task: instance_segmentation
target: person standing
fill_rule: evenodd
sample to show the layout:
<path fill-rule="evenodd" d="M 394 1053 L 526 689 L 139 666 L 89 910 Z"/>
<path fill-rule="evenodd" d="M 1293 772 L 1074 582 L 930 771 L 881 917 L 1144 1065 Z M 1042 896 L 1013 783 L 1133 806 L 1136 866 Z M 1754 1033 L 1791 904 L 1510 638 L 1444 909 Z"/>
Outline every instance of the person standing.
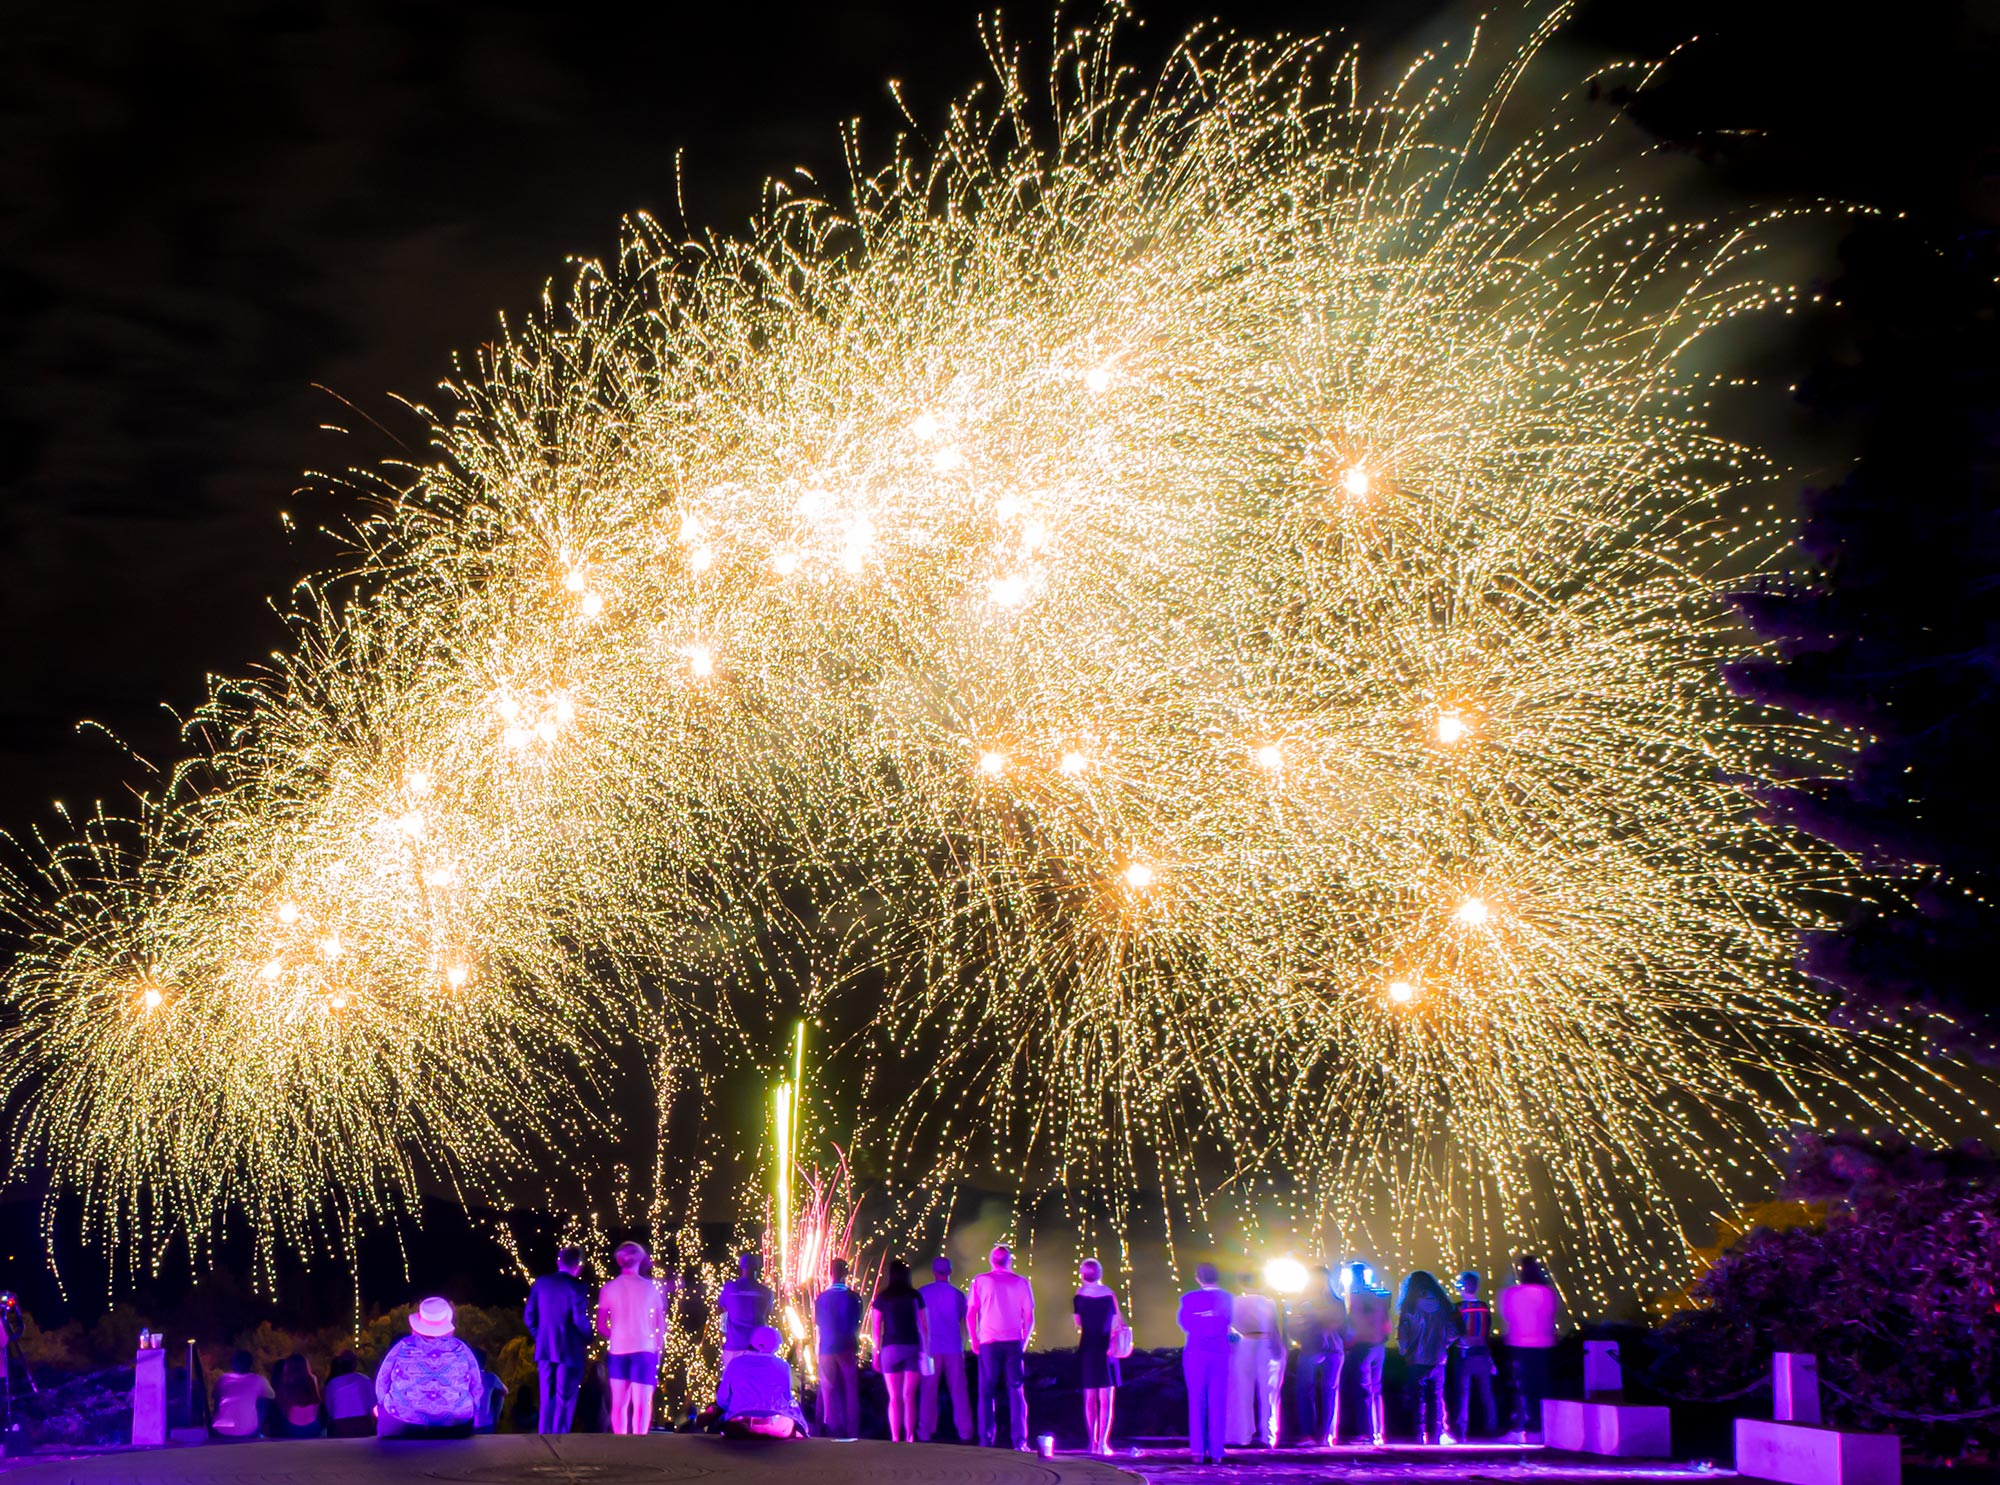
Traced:
<path fill-rule="evenodd" d="M 455 1335 L 455 1313 L 451 1303 L 439 1296 L 425 1299 L 407 1316 L 411 1334 L 398 1340 L 383 1357 L 374 1381 L 377 1403 L 377 1435 L 385 1437 L 462 1438 L 472 1435 L 482 1388 L 480 1369 L 470 1347 Z"/>
<path fill-rule="evenodd" d="M 940 1385 L 949 1391 L 957 1440 L 968 1444 L 974 1439 L 965 1362 L 967 1296 L 951 1282 L 952 1264 L 948 1258 L 938 1257 L 932 1264 L 933 1281 L 920 1288 L 923 1355 L 919 1385 L 919 1441 L 932 1442 L 936 1432 Z"/>
<path fill-rule="evenodd" d="M 889 1427 L 892 1442 L 914 1442 L 922 1349 L 920 1322 L 922 1299 L 911 1282 L 911 1270 L 903 1261 L 890 1259 L 885 1278 L 871 1304 L 871 1322 L 876 1366 L 886 1383 Z"/>
<path fill-rule="evenodd" d="M 537 1432 L 546 1435 L 571 1433 L 592 1331 L 588 1290 L 580 1278 L 584 1257 L 580 1247 L 564 1246 L 556 1254 L 556 1272 L 538 1277 L 532 1285 L 522 1314 L 533 1341 L 540 1388 Z"/>
<path fill-rule="evenodd" d="M 1458 1277 L 1460 1297 L 1457 1307 L 1461 1330 L 1456 1384 L 1453 1393 L 1452 1423 L 1446 1442 L 1460 1442 L 1491 1435 L 1497 1427 L 1496 1408 L 1492 1384 L 1495 1368 L 1491 1348 L 1493 1321 L 1491 1309 L 1481 1297 L 1482 1276 L 1475 1271 L 1466 1271 Z M 1476 1433 L 1472 1425 L 1471 1403 L 1475 1395 L 1479 1402 L 1479 1426 Z"/>
<path fill-rule="evenodd" d="M 1277 1303 L 1270 1297 L 1254 1290 L 1250 1275 L 1241 1276 L 1233 1307 L 1234 1326 L 1241 1340 L 1232 1350 L 1228 1395 L 1227 1444 L 1276 1448 L 1280 1416 L 1280 1397 L 1286 1358 L 1286 1348 Z"/>
<path fill-rule="evenodd" d="M 1198 1287 L 1182 1296 L 1176 1318 L 1186 1338 L 1182 1360 L 1188 1400 L 1190 1457 L 1199 1464 L 1220 1465 L 1223 1461 L 1231 1348 L 1237 1337 L 1233 1327 L 1233 1297 L 1220 1287 L 1218 1270 L 1212 1263 L 1202 1263 L 1197 1270 Z"/>
<path fill-rule="evenodd" d="M 1461 1335 L 1457 1314 L 1438 1279 L 1427 1271 L 1418 1270 L 1406 1276 L 1398 1296 L 1397 1345 L 1405 1367 L 1412 1414 L 1419 1444 L 1435 1444 L 1443 1441 L 1447 1431 L 1445 1388 L 1449 1355 Z"/>
<path fill-rule="evenodd" d="M 1548 1395 L 1552 1352 L 1556 1344 L 1559 1298 L 1539 1258 L 1526 1254 L 1518 1260 L 1516 1282 L 1500 1292 L 1498 1300 L 1499 1314 L 1514 1380 L 1513 1431 L 1517 1442 L 1539 1441 L 1542 1435 L 1541 1403 Z"/>
<path fill-rule="evenodd" d="M 717 1309 L 723 1320 L 721 1365 L 725 1370 L 732 1359 L 751 1350 L 751 1338 L 759 1327 L 769 1324 L 775 1305 L 775 1292 L 761 1281 L 762 1257 L 753 1251 L 739 1254 L 739 1274 L 723 1285 L 717 1298 Z"/>
<path fill-rule="evenodd" d="M 1078 1334 L 1079 1370 L 1089 1448 L 1092 1455 L 1108 1456 L 1116 1393 L 1120 1380 L 1119 1358 L 1113 1354 L 1113 1339 L 1125 1323 L 1115 1293 L 1102 1282 L 1102 1267 L 1098 1259 L 1085 1259 L 1079 1266 L 1080 1284 L 1073 1301 L 1073 1315 Z"/>
<path fill-rule="evenodd" d="M 613 1434 L 644 1434 L 650 1431 L 666 1320 L 665 1305 L 658 1285 L 643 1272 L 650 1259 L 645 1249 L 634 1241 L 619 1246 L 614 1257 L 621 1272 L 601 1289 L 596 1316 L 598 1332 L 608 1340 L 606 1363 Z"/>
<path fill-rule="evenodd" d="M 1307 1441 L 1322 1447 L 1332 1447 L 1338 1436 L 1340 1383 L 1344 1363 L 1347 1306 L 1335 1290 L 1329 1270 L 1322 1265 L 1315 1270 L 1316 1282 L 1293 1311 L 1293 1337 L 1300 1349 L 1295 1388 L 1299 1425 Z"/>
<path fill-rule="evenodd" d="M 978 1412 L 981 1445 L 992 1447 L 997 1443 L 997 1410 L 1002 1390 L 1006 1393 L 1012 1447 L 1024 1451 L 1029 1447 L 1024 1352 L 1034 1326 L 1034 1303 L 1031 1283 L 1013 1270 L 1013 1256 L 1008 1246 L 1000 1245 L 991 1250 L 989 1271 L 973 1278 L 968 1305 L 968 1324 L 978 1363 Z"/>
<path fill-rule="evenodd" d="M 822 1436 L 850 1440 L 858 1436 L 860 1421 L 859 1386 L 859 1340 L 863 1311 L 861 1300 L 846 1283 L 849 1267 L 845 1259 L 833 1258 L 829 1266 L 831 1281 L 817 1296 L 815 1307 L 819 1377 L 818 1402 Z"/>
<path fill-rule="evenodd" d="M 1347 1358 L 1355 1364 L 1365 1406 L 1370 1441 L 1378 1448 L 1386 1445 L 1386 1409 L 1382 1393 L 1390 1314 L 1389 1292 L 1374 1285 L 1368 1264 L 1357 1261 L 1349 1265 Z"/>

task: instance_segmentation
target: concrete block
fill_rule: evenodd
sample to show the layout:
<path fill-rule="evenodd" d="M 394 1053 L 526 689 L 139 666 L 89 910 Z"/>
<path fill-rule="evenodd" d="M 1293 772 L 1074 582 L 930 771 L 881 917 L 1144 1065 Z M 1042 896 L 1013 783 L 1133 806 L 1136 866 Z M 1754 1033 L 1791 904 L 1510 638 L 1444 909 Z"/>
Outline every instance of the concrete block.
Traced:
<path fill-rule="evenodd" d="M 1735 1421 L 1735 1468 L 1745 1477 L 1797 1485 L 1900 1485 L 1900 1439 L 1894 1435 L 1846 1433 L 1831 1429 L 1774 1421 L 1739 1419 Z"/>
<path fill-rule="evenodd" d="M 1776 1421 L 1815 1425 L 1822 1423 L 1821 1405 L 1815 1356 L 1807 1353 L 1781 1353 L 1773 1356 L 1773 1414 Z"/>
<path fill-rule="evenodd" d="M 1593 1340 L 1584 1342 L 1583 1372 L 1585 1397 L 1590 1401 L 1617 1402 L 1622 1399 L 1622 1369 L 1618 1341 Z"/>
<path fill-rule="evenodd" d="M 1671 1416 L 1668 1407 L 1595 1403 L 1552 1399 L 1543 1401 L 1542 1434 L 1547 1447 L 1566 1451 L 1632 1458 L 1662 1458 L 1671 1456 Z"/>

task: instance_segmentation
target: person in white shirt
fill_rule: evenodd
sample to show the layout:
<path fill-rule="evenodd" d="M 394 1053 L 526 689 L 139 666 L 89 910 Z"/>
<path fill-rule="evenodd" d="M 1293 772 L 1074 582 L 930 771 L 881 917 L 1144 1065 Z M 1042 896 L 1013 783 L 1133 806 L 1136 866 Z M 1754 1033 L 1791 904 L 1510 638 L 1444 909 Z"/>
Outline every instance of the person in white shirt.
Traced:
<path fill-rule="evenodd" d="M 596 1315 L 598 1333 L 608 1341 L 607 1369 L 613 1433 L 642 1435 L 650 1431 L 666 1317 L 660 1286 L 640 1272 L 649 1259 L 645 1248 L 630 1241 L 615 1251 L 620 1275 L 603 1285 Z"/>
<path fill-rule="evenodd" d="M 1280 1401 L 1288 1349 L 1275 1300 L 1251 1288 L 1252 1279 L 1241 1275 L 1233 1306 L 1234 1326 L 1242 1340 L 1233 1348 L 1228 1393 L 1227 1444 L 1276 1448 L 1281 1414 Z"/>
<path fill-rule="evenodd" d="M 264 1406 L 275 1399 L 275 1391 L 269 1379 L 257 1369 L 249 1351 L 239 1350 L 232 1359 L 230 1368 L 217 1376 L 214 1391 L 214 1410 L 211 1434 L 224 1439 L 239 1440 L 257 1438 L 262 1431 Z"/>
<path fill-rule="evenodd" d="M 1028 1445 L 1024 1355 L 1034 1324 L 1034 1299 L 1030 1282 L 1014 1271 L 1012 1250 L 1002 1244 L 991 1251 L 989 1271 L 973 1278 L 968 1305 L 968 1326 L 978 1360 L 979 1431 L 982 1445 L 992 1447 L 997 1443 L 997 1408 L 1003 1388 L 1007 1395 L 1011 1442 L 1015 1449 L 1025 1451 Z"/>

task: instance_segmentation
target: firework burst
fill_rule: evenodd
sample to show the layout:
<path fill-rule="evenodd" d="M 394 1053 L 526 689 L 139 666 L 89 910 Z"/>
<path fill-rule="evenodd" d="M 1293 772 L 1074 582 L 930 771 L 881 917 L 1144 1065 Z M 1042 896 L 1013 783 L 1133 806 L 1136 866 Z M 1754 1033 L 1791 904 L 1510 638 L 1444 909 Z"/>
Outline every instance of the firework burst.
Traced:
<path fill-rule="evenodd" d="M 232 1202 L 285 1243 L 393 1210 L 420 1178 L 487 1185 L 595 1118 L 596 1031 L 665 1024 L 692 1063 L 741 1055 L 794 1007 L 819 1019 L 871 1166 L 906 1180 L 1094 1181 L 1114 1221 L 1141 1186 L 1198 1217 L 1222 1185 L 1386 1256 L 1445 1240 L 1474 1253 L 1566 1228 L 1587 1290 L 1679 1261 L 1677 1203 L 1733 1188 L 1776 1123 L 1863 1109 L 1925 1113 L 1944 1087 L 1911 1080 L 1892 1045 L 1824 1027 L 1822 1000 L 1787 967 L 1811 901 L 1849 889 L 1845 864 L 1758 821 L 1746 783 L 1826 756 L 1822 730 L 1732 700 L 1717 667 L 1748 644 L 1725 600 L 1781 548 L 1760 458 L 1713 432 L 1693 349 L 1722 324 L 1798 297 L 1758 267 L 1779 218 L 1692 221 L 1621 173 L 1616 127 L 1565 105 L 1523 135 L 1499 114 L 1549 29 L 1510 57 L 1431 54 L 1378 94 L 1338 45 L 1190 38 L 1150 88 L 1117 65 L 1110 25 L 1063 40 L 1041 103 L 995 29 L 996 87 L 829 205 L 809 180 L 776 183 L 750 236 L 679 242 L 651 221 L 452 385 L 431 461 L 376 474 L 353 577 L 313 589 L 292 651 L 268 677 L 220 688 L 190 724 L 196 755 L 133 821 L 97 818 L 34 851 L 12 894 L 26 940 L 4 986 L 17 1161 L 51 1161 L 108 1234 L 210 1233 Z"/>

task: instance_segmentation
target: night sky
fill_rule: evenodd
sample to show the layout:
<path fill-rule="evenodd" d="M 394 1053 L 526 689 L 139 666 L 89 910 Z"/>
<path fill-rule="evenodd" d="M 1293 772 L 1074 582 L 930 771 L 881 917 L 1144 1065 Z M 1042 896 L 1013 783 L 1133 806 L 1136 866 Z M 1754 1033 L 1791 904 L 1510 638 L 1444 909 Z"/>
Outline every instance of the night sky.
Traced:
<path fill-rule="evenodd" d="M 317 529 L 341 524 L 353 501 L 314 470 L 335 472 L 422 450 L 423 424 L 390 394 L 429 402 L 453 355 L 492 337 L 499 313 L 524 316 L 571 256 L 609 253 L 622 215 L 642 210 L 676 222 L 676 155 L 689 225 L 734 230 L 755 207 L 760 179 L 803 163 L 838 193 L 840 123 L 859 116 L 869 155 L 884 155 L 899 121 L 885 82 L 897 78 L 922 124 L 984 73 L 975 21 L 988 4 L 939 0 L 591 8 L 558 4 L 197 3 L 168 7 L 139 3 L 12 7 L 0 44 L 0 627 L 0 831 L 49 822 L 52 801 L 112 800 L 136 772 L 112 743 L 75 725 L 97 720 L 161 765 L 178 753 L 171 708 L 196 704 L 208 673 L 242 674 L 285 638 L 272 604 L 339 554 Z M 1907 3 L 1850 27 L 1838 7 L 1766 0 L 1645 5 L 1597 0 L 1564 44 L 1584 58 L 1658 53 L 1701 35 L 1635 115 L 1659 141 L 1700 161 L 1719 200 L 1829 195 L 1897 210 L 1995 215 L 1995 6 Z M 1350 25 L 1386 64 L 1435 34 L 1460 33 L 1472 13 L 1384 0 L 1232 0 L 1219 13 L 1249 32 Z M 1148 0 L 1132 58 L 1148 65 L 1208 6 Z M 1764 371 L 1776 377 L 1840 338 L 1837 323 L 1773 341 Z M 1047 36 L 1048 7 L 1009 6 L 1009 28 L 1032 40 Z"/>
<path fill-rule="evenodd" d="M 524 314 L 570 255 L 608 252 L 622 212 L 676 216 L 675 156 L 684 151 L 687 221 L 729 229 L 746 219 L 763 176 L 803 163 L 838 181 L 837 125 L 854 116 L 880 152 L 898 123 L 885 80 L 900 78 L 921 122 L 983 73 L 975 22 L 986 7 L 966 0 L 598 9 L 554 5 L 301 3 L 15 7 L 0 54 L 0 655 L 0 829 L 48 821 L 52 801 L 112 797 L 134 773 L 112 743 L 75 725 L 95 719 L 162 764 L 177 751 L 169 713 L 199 700 L 207 673 L 241 674 L 285 638 L 270 604 L 338 554 L 316 531 L 343 521 L 350 501 L 309 469 L 335 472 L 422 446 L 422 425 L 389 394 L 428 400 L 456 350 L 476 349 L 503 311 Z M 1726 190 L 1824 190 L 1866 201 L 1947 191 L 1966 167 L 1964 127 L 1984 90 L 1967 7 L 1900 5 L 1890 33 L 1843 28 L 1823 5 L 1586 6 L 1574 46 L 1648 53 L 1703 35 L 1662 91 L 1660 128 L 1723 154 L 1713 173 Z M 1375 0 L 1312 4 L 1236 0 L 1222 14 L 1247 31 L 1348 23 L 1387 61 L 1419 39 L 1461 26 L 1465 14 Z M 1148 61 L 1206 7 L 1155 0 L 1133 55 Z M 1012 7 L 1008 25 L 1030 39 L 1047 35 L 1047 8 Z"/>

